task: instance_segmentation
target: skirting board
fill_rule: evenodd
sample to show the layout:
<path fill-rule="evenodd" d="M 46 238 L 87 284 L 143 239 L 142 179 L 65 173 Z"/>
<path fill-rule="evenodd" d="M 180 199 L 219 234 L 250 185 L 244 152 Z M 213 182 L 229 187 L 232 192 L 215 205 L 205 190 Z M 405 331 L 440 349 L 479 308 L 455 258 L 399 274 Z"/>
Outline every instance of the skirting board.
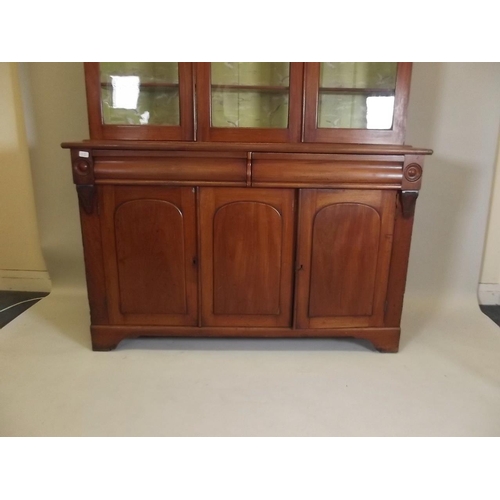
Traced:
<path fill-rule="evenodd" d="M 478 296 L 479 304 L 484 305 L 500 305 L 500 284 L 480 283 L 478 289 Z"/>
<path fill-rule="evenodd" d="M 4 270 L 0 269 L 0 290 L 21 291 L 44 292 L 51 292 L 51 282 L 47 271 L 15 270 Z"/>

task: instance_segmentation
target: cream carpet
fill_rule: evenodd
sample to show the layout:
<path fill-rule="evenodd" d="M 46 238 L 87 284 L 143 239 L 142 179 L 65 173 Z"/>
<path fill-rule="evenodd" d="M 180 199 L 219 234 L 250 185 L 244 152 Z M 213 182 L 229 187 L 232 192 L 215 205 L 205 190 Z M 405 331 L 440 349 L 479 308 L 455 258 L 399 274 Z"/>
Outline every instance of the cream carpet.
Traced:
<path fill-rule="evenodd" d="M 280 340 L 144 339 L 123 341 L 115 352 L 101 353 L 91 352 L 87 301 L 84 293 L 56 290 L 0 331 L 0 436 L 500 436 L 500 328 L 482 314 L 474 300 L 444 304 L 433 301 L 426 304 L 408 298 L 405 309 L 401 350 L 398 354 L 379 354 L 367 342 L 350 340 Z"/>

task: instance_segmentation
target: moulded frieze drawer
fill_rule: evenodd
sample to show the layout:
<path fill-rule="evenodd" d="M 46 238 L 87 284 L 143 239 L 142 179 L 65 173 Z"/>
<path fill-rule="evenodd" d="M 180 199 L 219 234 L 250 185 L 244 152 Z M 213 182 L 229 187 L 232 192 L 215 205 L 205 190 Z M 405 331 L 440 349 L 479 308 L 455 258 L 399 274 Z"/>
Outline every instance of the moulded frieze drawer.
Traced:
<path fill-rule="evenodd" d="M 245 186 L 247 182 L 247 159 L 245 154 L 233 154 L 229 156 L 174 156 L 152 157 L 148 156 L 140 157 L 114 157 L 97 159 L 94 168 L 96 182 L 101 184 L 112 183 L 121 183 L 131 181 L 140 184 L 150 184 L 160 181 L 175 184 L 202 185 L 226 185 Z"/>
<path fill-rule="evenodd" d="M 252 160 L 252 185 L 262 187 L 284 186 L 289 187 L 360 187 L 397 189 L 401 187 L 404 157 L 397 155 L 392 156 L 372 155 L 368 156 L 354 155 L 298 154 L 288 154 L 254 153 Z"/>

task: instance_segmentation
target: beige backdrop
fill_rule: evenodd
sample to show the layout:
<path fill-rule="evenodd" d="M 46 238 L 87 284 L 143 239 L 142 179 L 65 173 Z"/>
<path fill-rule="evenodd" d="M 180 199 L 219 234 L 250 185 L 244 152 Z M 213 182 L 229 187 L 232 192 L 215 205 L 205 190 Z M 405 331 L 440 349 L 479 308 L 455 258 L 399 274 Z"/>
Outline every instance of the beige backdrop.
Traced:
<path fill-rule="evenodd" d="M 60 149 L 60 142 L 88 138 L 88 129 L 83 69 L 82 63 L 21 63 L 20 68 L 21 84 L 25 107 L 27 131 L 42 249 L 53 285 L 61 287 L 83 287 L 85 282 L 77 200 L 72 180 L 69 151 Z"/>
<path fill-rule="evenodd" d="M 431 148 L 436 152 L 427 160 L 422 191 L 418 201 L 407 291 L 407 295 L 430 297 L 434 302 L 437 297 L 465 296 L 475 297 L 479 278 L 500 121 L 500 63 L 415 63 L 411 89 L 407 144 Z M 53 283 L 58 286 L 84 287 L 83 261 L 76 196 L 71 176 L 69 152 L 59 148 L 61 142 L 88 138 L 88 133 L 82 63 L 32 63 L 20 65 L 28 124 L 28 134 L 42 247 Z"/>
<path fill-rule="evenodd" d="M 441 298 L 467 295 L 476 300 L 494 167 L 500 120 L 500 63 L 416 63 L 414 67 L 410 97 L 407 143 L 433 148 L 435 154 L 427 160 L 421 193 L 418 201 L 410 262 L 407 293 Z"/>
<path fill-rule="evenodd" d="M 33 184 L 31 174 L 18 73 L 18 65 L 14 63 L 0 63 L 0 237 L 0 290 L 21 290 L 44 291 L 50 290 L 50 282 L 40 248 L 33 191 Z"/>
<path fill-rule="evenodd" d="M 479 289 L 479 299 L 481 304 L 494 305 L 500 304 L 500 136 L 497 148 L 497 158 L 490 205 L 487 230 Z"/>

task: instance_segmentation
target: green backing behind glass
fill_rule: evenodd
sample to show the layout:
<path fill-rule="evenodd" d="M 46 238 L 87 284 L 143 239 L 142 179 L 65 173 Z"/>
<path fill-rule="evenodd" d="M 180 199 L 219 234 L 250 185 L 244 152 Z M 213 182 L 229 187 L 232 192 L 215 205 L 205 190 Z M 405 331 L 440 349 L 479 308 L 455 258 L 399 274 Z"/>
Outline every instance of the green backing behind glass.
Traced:
<path fill-rule="evenodd" d="M 380 90 L 380 96 L 394 95 L 396 83 L 397 63 L 387 62 L 325 62 L 320 64 L 320 88 L 318 106 L 318 128 L 350 128 L 367 129 L 367 97 L 377 95 L 376 89 Z M 344 90 L 336 92 L 330 89 L 369 89 L 369 94 L 365 95 L 357 93 L 350 94 Z M 391 114 L 393 110 L 387 108 L 387 113 Z M 389 102 L 387 106 L 393 106 Z M 323 92 L 322 89 L 329 89 Z"/>
<path fill-rule="evenodd" d="M 288 128 L 289 87 L 290 63 L 277 62 L 221 62 L 211 64 L 212 102 L 212 126 L 224 128 L 229 127 L 267 128 Z M 245 86 L 266 87 L 270 88 L 241 89 L 235 88 L 222 88 L 226 86 Z"/>
<path fill-rule="evenodd" d="M 123 63 L 112 62 L 108 63 L 100 63 L 101 75 L 101 82 L 108 86 L 101 86 L 101 98 L 103 122 L 107 124 L 118 125 L 139 125 L 143 124 L 152 125 L 178 126 L 180 123 L 178 62 L 127 62 Z M 113 108 L 113 99 L 112 76 L 135 76 L 139 77 L 141 85 L 136 109 Z M 144 113 L 149 113 L 148 118 Z"/>

